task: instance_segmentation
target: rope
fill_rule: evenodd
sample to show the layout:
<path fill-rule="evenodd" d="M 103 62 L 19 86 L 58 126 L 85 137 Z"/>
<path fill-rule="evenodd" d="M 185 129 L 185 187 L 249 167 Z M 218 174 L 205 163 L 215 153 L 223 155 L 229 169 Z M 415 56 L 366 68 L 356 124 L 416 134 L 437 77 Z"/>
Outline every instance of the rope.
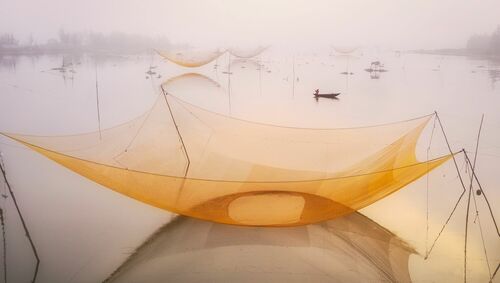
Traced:
<path fill-rule="evenodd" d="M 1 155 L 0 156 L 0 170 L 2 173 L 5 183 L 6 184 L 15 206 L 20 219 L 27 238 L 28 238 L 31 247 L 36 260 L 36 264 L 32 281 L 34 283 L 36 280 L 38 273 L 40 261 L 37 250 L 32 239 L 30 234 L 23 216 L 19 207 L 14 193 L 9 183 L 7 178 L 5 168 L 4 170 L 3 159 Z"/>
<path fill-rule="evenodd" d="M 473 175 L 471 175 L 470 180 L 469 192 L 468 196 L 467 207 L 465 223 L 464 249 L 464 282 L 468 281 L 467 280 L 467 251 L 468 229 L 469 218 L 470 206 L 470 202 L 473 185 Z M 484 119 L 484 115 L 483 113 L 481 120 L 479 129 L 477 137 L 476 144 L 474 159 L 473 163 L 471 167 L 471 172 L 474 172 L 475 170 L 477 158 L 477 154 L 479 145 L 480 136 Z"/>
<path fill-rule="evenodd" d="M 440 118 L 437 112 L 435 112 L 436 117 L 439 123 L 448 148 L 454 162 L 457 172 L 459 176 L 460 181 L 463 188 L 463 190 L 462 194 L 460 198 L 462 197 L 466 190 L 466 188 L 464 182 L 460 173 L 458 165 L 455 157 L 452 150 L 446 134 L 444 130 L 444 128 Z"/>
<path fill-rule="evenodd" d="M 215 132 L 215 129 L 204 121 L 197 115 L 192 111 L 185 106 L 187 105 L 184 105 L 186 102 L 173 95 L 170 95 L 170 97 L 177 101 L 177 104 L 181 107 L 188 113 L 195 118 L 196 118 L 196 120 L 205 126 L 205 127 L 210 128 L 211 132 Z M 187 104 L 192 106 L 192 104 L 187 103 Z"/>
<path fill-rule="evenodd" d="M 190 158 L 187 150 L 182 136 L 179 129 L 174 116 L 169 102 L 167 96 L 168 93 L 163 89 L 163 85 L 160 85 L 161 89 L 164 95 L 163 95 L 169 110 L 170 115 L 175 127 L 184 152 L 186 157 L 187 163 L 184 174 L 184 178 L 183 178 L 180 186 L 179 189 L 176 200 L 176 205 L 179 200 L 181 195 L 181 192 L 185 184 L 187 178 L 186 178 L 189 171 L 190 165 Z"/>
<path fill-rule="evenodd" d="M 178 102 L 180 101 L 180 100 L 174 96 L 169 96 L 175 99 L 173 100 L 177 100 L 178 105 L 184 109 L 185 111 L 191 115 L 198 121 L 206 127 L 210 129 L 210 134 L 203 146 L 202 155 L 204 157 L 208 147 L 212 139 L 214 131 L 216 130 L 211 126 L 205 122 L 199 117 L 185 106 L 184 104 Z"/>
<path fill-rule="evenodd" d="M 477 209 L 477 205 L 476 202 L 475 197 L 474 195 L 474 200 L 476 208 L 476 212 L 478 216 L 480 230 L 483 247 L 490 276 L 490 281 L 488 282 L 493 282 L 493 280 L 497 273 L 500 266 L 500 262 L 497 266 L 493 274 L 491 274 L 491 271 L 489 262 L 486 249 L 485 244 L 482 228 Z M 476 175 L 474 170 L 472 170 L 471 175 L 471 187 L 472 185 L 472 179 L 473 177 L 478 185 L 479 185 L 480 191 L 484 197 L 486 201 L 493 221 L 498 235 L 500 236 L 498 232 L 498 227 L 495 218 L 488 200 Z M 469 165 L 471 164 L 467 154 L 468 153 L 464 152 L 466 160 Z M 476 153 L 477 155 L 477 151 L 476 149 Z"/>
<path fill-rule="evenodd" d="M 99 95 L 98 84 L 97 69 L 97 65 L 96 63 L 95 70 L 95 74 L 96 84 L 95 82 L 96 90 L 96 101 L 97 113 L 98 123 L 99 135 L 100 139 L 102 139 L 101 128 L 100 109 L 99 102 Z"/>
<path fill-rule="evenodd" d="M 231 116 L 232 112 L 231 94 L 231 53 L 228 53 L 228 89 L 228 102 L 229 112 L 229 116 Z"/>
<path fill-rule="evenodd" d="M 495 271 L 492 276 L 490 282 L 492 282 L 496 275 L 500 267 L 500 263 L 499 263 L 496 268 Z"/>
<path fill-rule="evenodd" d="M 429 174 L 426 174 L 426 240 L 425 238 L 426 255 L 428 252 L 428 248 L 429 228 Z M 426 157 L 427 163 L 427 170 L 428 172 L 429 160 L 429 154 L 432 142 L 436 124 L 436 118 L 434 118 L 433 122 L 433 126 L 429 142 L 427 149 L 427 153 Z"/>
<path fill-rule="evenodd" d="M 471 173 L 474 178 L 480 189 L 479 189 L 487 204 L 489 209 L 490 215 L 496 228 L 497 234 L 500 238 L 500 235 L 497 224 L 496 220 L 492 211 L 492 209 L 488 200 L 481 185 L 477 176 L 473 170 Z M 488 282 L 492 282 L 495 277 L 500 267 L 500 263 L 499 263 L 496 268 L 492 275 L 491 274 L 490 277 L 490 281 Z M 489 271 L 491 273 L 485 247 L 482 229 L 482 227 L 480 226 L 481 231 L 481 235 L 483 242 L 483 248 L 485 249 L 485 253 Z M 470 165 L 470 160 L 467 153 L 465 152 L 464 151 L 466 160 Z M 481 225 L 480 222 L 479 221 L 479 225 Z"/>
<path fill-rule="evenodd" d="M 3 209 L 1 207 L 0 210 L 0 220 L 2 228 L 3 253 L 3 261 L 4 279 L 4 283 L 7 283 L 7 274 L 8 270 L 7 265 L 7 246 L 6 241 L 7 243 L 6 234 L 6 211 L 2 210 L 7 208 L 6 207 L 7 191 L 7 186 L 4 181 L 3 184 L 2 201 L 2 205 Z M 4 165 L 2 163 L 1 154 L 2 154 L 0 151 L 0 165 Z"/>
<path fill-rule="evenodd" d="M 464 247 L 464 282 L 467 282 L 467 250 L 468 230 L 468 223 L 470 208 L 470 202 L 472 189 L 469 189 L 467 204 L 466 212 L 465 225 Z"/>
<path fill-rule="evenodd" d="M 345 130 L 362 129 L 380 127 L 384 126 L 388 126 L 410 122 L 426 118 L 435 115 L 435 112 L 428 114 L 404 120 L 397 121 L 393 122 L 382 123 L 365 126 L 344 127 L 330 128 L 316 128 L 296 127 L 283 125 L 279 125 L 253 121 L 243 119 L 232 116 L 225 115 L 217 112 L 214 112 L 196 105 L 181 98 L 172 93 L 168 93 L 171 97 L 175 97 L 179 101 L 186 104 L 203 111 L 211 113 L 211 114 L 229 119 L 251 124 L 286 129 L 306 130 L 311 131 L 330 131 Z"/>
<path fill-rule="evenodd" d="M 472 174 L 475 180 L 478 185 L 483 196 L 488 206 L 492 220 L 493 220 L 497 233 L 497 234 L 500 238 L 500 232 L 494 215 L 490 204 L 488 199 L 477 176 L 475 172 L 472 172 Z M 470 164 L 470 161 L 466 152 L 463 153 L 465 153 L 465 157 Z"/>
<path fill-rule="evenodd" d="M 113 157 L 113 161 L 114 159 L 117 163 L 122 164 L 118 161 L 117 157 L 118 158 L 128 151 L 142 130 L 151 115 L 153 111 L 158 102 L 158 98 L 157 98 L 152 108 L 147 112 L 146 116 L 141 123 L 141 124 L 136 132 L 123 151 L 114 156 Z"/>
<path fill-rule="evenodd" d="M 186 177 L 189 170 L 190 164 L 190 158 L 183 139 L 182 136 L 180 132 L 174 116 L 171 109 L 170 104 L 167 98 L 167 94 L 168 94 L 163 88 L 163 86 L 161 86 L 161 89 L 164 95 L 164 98 L 168 107 L 170 115 L 175 127 L 180 140 L 182 145 L 183 150 L 185 154 L 187 160 L 187 164 L 184 177 Z"/>
<path fill-rule="evenodd" d="M 2 226 L 2 230 L 3 248 L 3 261 L 4 279 L 4 283 L 7 283 L 7 254 L 6 237 L 5 228 L 4 213 L 2 208 L 0 208 L 0 221 Z"/>
<path fill-rule="evenodd" d="M 490 278 L 491 281 L 492 277 L 491 269 L 488 256 L 485 242 L 484 237 L 481 221 L 479 214 L 477 203 L 475 194 L 472 194 L 474 202 L 475 211 L 476 213 L 476 217 L 474 221 L 475 224 L 477 219 L 477 221 L 480 232 L 483 248 L 487 265 Z M 470 174 L 470 177 L 473 178 L 473 176 L 474 175 Z"/>
<path fill-rule="evenodd" d="M 456 210 L 458 206 L 466 191 L 466 187 L 462 178 L 459 167 L 456 160 L 455 155 L 454 155 L 449 142 L 442 123 L 437 112 L 435 110 L 436 119 L 439 123 L 442 132 L 446 143 L 449 150 L 452 155 L 452 157 L 458 176 L 463 190 L 456 202 L 450 214 L 438 234 L 430 248 L 424 259 L 427 259 L 432 251 L 441 235 L 445 228 L 448 224 Z M 462 148 L 462 152 L 464 152 L 465 154 L 465 152 Z"/>

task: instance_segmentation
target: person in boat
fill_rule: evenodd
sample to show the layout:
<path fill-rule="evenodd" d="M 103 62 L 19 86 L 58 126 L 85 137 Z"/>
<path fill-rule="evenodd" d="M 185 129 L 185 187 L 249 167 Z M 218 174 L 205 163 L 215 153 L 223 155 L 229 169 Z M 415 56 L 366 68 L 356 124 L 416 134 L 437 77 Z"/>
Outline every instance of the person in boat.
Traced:
<path fill-rule="evenodd" d="M 319 89 L 316 89 L 314 93 L 314 95 L 317 95 L 315 96 L 319 95 Z"/>

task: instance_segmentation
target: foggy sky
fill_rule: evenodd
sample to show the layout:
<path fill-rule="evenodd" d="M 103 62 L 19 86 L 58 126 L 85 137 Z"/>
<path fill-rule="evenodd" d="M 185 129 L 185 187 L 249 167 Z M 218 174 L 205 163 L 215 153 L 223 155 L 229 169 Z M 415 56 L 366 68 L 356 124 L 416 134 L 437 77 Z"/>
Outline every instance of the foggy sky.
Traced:
<path fill-rule="evenodd" d="M 304 1 L 282 0 L 209 0 L 203 1 L 125 0 L 0 0 L 0 32 L 12 32 L 23 41 L 32 33 L 37 41 L 43 43 L 49 38 L 57 36 L 57 32 L 61 27 L 68 31 L 93 31 L 108 32 L 117 31 L 150 35 L 164 35 L 176 42 L 184 42 L 196 44 L 292 44 L 296 46 L 333 45 L 376 45 L 389 48 L 462 48 L 471 34 L 491 33 L 500 22 L 500 0 L 340 0 Z"/>

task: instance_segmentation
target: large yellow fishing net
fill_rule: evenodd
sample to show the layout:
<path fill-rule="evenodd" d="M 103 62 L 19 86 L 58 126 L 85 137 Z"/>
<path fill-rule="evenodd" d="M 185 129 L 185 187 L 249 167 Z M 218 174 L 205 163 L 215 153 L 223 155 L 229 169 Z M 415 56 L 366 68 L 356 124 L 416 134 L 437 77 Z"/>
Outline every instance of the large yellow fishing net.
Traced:
<path fill-rule="evenodd" d="M 83 176 L 112 190 L 153 206 L 187 216 L 223 223 L 256 226 L 287 226 L 308 224 L 334 218 L 363 208 L 404 187 L 449 159 L 451 154 L 422 162 L 418 161 L 415 153 L 417 142 L 432 115 L 395 123 L 360 128 L 318 129 L 283 127 L 240 120 L 206 110 L 189 103 L 176 96 L 177 84 L 172 79 L 162 85 L 163 92 L 150 111 L 128 123 L 99 132 L 69 136 L 47 137 L 10 134 L 5 134 L 58 163 Z"/>

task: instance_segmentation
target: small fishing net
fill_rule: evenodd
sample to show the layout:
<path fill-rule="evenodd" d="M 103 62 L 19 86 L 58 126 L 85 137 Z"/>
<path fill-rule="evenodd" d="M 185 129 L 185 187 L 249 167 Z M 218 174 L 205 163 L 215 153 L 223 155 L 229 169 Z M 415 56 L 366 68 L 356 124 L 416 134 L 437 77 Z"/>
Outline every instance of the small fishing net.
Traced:
<path fill-rule="evenodd" d="M 223 54 L 225 52 L 218 49 L 212 50 L 186 49 L 184 50 L 160 50 L 156 52 L 164 58 L 178 65 L 186 67 L 199 67 L 207 64 L 214 60 Z"/>

